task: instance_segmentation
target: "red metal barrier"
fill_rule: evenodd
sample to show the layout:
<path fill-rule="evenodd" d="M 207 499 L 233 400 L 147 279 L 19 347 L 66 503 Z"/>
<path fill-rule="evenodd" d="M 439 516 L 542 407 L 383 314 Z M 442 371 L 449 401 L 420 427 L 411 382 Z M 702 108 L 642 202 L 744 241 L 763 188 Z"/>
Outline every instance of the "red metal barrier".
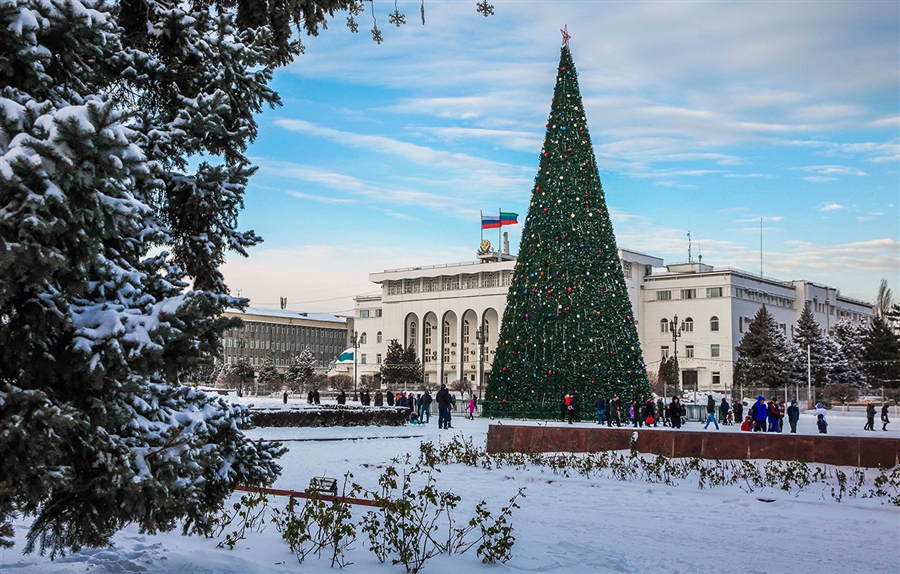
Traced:
<path fill-rule="evenodd" d="M 320 494 L 312 495 L 302 491 L 253 487 L 249 487 L 242 485 L 238 485 L 235 490 L 246 492 L 260 492 L 277 496 L 286 496 L 298 498 L 311 499 L 315 497 L 325 501 L 337 500 L 344 503 L 357 505 L 370 506 L 381 506 L 373 500 Z"/>

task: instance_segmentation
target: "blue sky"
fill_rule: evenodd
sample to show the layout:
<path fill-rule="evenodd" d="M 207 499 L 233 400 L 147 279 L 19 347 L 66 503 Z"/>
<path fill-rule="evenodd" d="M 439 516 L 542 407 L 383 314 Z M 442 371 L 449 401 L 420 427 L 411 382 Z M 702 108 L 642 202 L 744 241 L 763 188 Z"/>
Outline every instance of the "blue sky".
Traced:
<path fill-rule="evenodd" d="M 266 239 L 247 259 L 231 256 L 223 269 L 229 286 L 256 305 L 276 307 L 283 295 L 293 310 L 348 313 L 355 295 L 377 291 L 367 274 L 390 268 L 474 260 L 480 238 L 479 211 L 516 211 L 524 223 L 553 91 L 563 24 L 567 25 L 593 145 L 619 246 L 658 256 L 670 263 L 687 261 L 689 229 L 694 253 L 711 265 L 760 272 L 760 218 L 764 275 L 784 280 L 805 279 L 838 287 L 846 295 L 872 301 L 881 277 L 900 290 L 900 2 L 494 2 L 496 15 L 487 19 L 477 13 L 475 0 L 425 1 L 426 25 L 421 25 L 418 2 L 397 2 L 408 23 L 398 28 L 387 22 L 394 3 L 376 0 L 373 10 L 385 42 L 373 43 L 371 6 L 359 17 L 359 34 L 349 32 L 343 12 L 317 37 L 303 37 L 307 53 L 276 74 L 274 85 L 284 105 L 259 114 L 259 137 L 247 153 L 259 168 L 249 187 L 239 228 L 253 229 Z M 519 245 L 521 225 L 506 227 L 514 253 Z M 496 229 L 485 235 L 497 244 Z"/>

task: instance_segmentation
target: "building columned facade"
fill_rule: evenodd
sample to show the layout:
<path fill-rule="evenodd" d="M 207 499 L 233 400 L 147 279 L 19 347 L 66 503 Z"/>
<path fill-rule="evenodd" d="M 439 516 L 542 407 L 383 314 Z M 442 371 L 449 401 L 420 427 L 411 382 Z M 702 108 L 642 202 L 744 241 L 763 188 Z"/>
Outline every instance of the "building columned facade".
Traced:
<path fill-rule="evenodd" d="M 244 323 L 242 328 L 224 331 L 222 340 L 224 361 L 228 364 L 233 364 L 242 358 L 258 369 L 270 352 L 279 371 L 284 371 L 293 357 L 309 346 L 315 357 L 317 372 L 321 374 L 342 353 L 349 343 L 347 322 L 345 318 L 332 315 L 253 307 L 247 307 L 246 311 L 227 310 L 225 317 L 240 317 Z"/>
<path fill-rule="evenodd" d="M 789 338 L 804 307 L 810 307 L 819 325 L 827 332 L 842 318 L 865 323 L 873 316 L 872 304 L 839 295 L 837 289 L 801 280 L 781 281 L 730 268 L 719 269 L 699 262 L 663 266 L 663 259 L 619 248 L 619 253 L 648 372 L 656 372 L 662 359 L 677 353 L 683 389 L 722 390 L 732 387 L 736 347 L 759 308 L 764 304 Z M 515 265 L 515 256 L 493 253 L 473 262 L 394 269 L 370 274 L 370 280 L 381 286 L 381 295 L 356 297 L 354 325 L 359 340 L 358 375 L 377 375 L 391 340 L 396 339 L 405 347 L 413 346 L 424 367 L 424 383 L 449 383 L 464 378 L 481 394 L 490 372 L 508 289 Z"/>

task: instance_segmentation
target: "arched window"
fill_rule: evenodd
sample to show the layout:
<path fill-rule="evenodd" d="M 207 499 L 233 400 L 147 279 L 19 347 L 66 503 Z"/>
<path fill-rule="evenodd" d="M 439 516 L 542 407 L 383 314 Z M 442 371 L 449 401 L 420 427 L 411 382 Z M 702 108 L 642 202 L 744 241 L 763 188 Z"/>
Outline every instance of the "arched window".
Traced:
<path fill-rule="evenodd" d="M 378 332 L 377 333 L 377 343 L 382 343 L 383 339 L 382 332 L 380 331 Z"/>
<path fill-rule="evenodd" d="M 667 319 L 663 318 L 660 322 L 660 331 L 661 333 L 665 333 L 669 332 L 669 323 Z"/>
<path fill-rule="evenodd" d="M 450 345 L 450 325 L 449 321 L 444 321 L 443 330 L 443 341 L 444 345 Z"/>
<path fill-rule="evenodd" d="M 432 342 L 432 327 L 431 323 L 426 321 L 424 324 L 424 343 L 426 346 L 430 346 Z"/>
<path fill-rule="evenodd" d="M 682 330 L 685 332 L 692 332 L 693 330 L 693 322 L 692 318 L 689 317 L 684 320 Z"/>
<path fill-rule="evenodd" d="M 417 324 L 414 322 L 409 322 L 409 344 L 414 350 L 417 346 L 416 344 L 417 342 Z"/>
<path fill-rule="evenodd" d="M 464 320 L 463 329 L 463 342 L 465 343 L 469 343 L 470 341 L 470 325 L 468 320 Z"/>
<path fill-rule="evenodd" d="M 719 320 L 717 316 L 712 316 L 710 319 L 710 331 L 715 332 L 719 331 Z"/>
<path fill-rule="evenodd" d="M 363 345 L 366 344 L 367 344 L 367 334 L 364 332 L 363 332 L 360 337 L 360 339 L 359 343 Z"/>

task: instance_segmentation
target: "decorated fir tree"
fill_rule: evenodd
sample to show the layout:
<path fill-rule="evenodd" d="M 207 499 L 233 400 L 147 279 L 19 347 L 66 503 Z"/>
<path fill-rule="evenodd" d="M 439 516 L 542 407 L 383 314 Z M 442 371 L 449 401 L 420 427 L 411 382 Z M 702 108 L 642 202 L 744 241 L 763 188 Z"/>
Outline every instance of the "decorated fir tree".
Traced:
<path fill-rule="evenodd" d="M 599 177 L 571 53 L 567 45 L 562 47 L 554 96 L 538 170 L 503 319 L 488 390 L 488 400 L 556 403 L 564 394 L 578 392 L 586 401 L 598 396 L 646 397 L 650 390 L 612 226 Z"/>

